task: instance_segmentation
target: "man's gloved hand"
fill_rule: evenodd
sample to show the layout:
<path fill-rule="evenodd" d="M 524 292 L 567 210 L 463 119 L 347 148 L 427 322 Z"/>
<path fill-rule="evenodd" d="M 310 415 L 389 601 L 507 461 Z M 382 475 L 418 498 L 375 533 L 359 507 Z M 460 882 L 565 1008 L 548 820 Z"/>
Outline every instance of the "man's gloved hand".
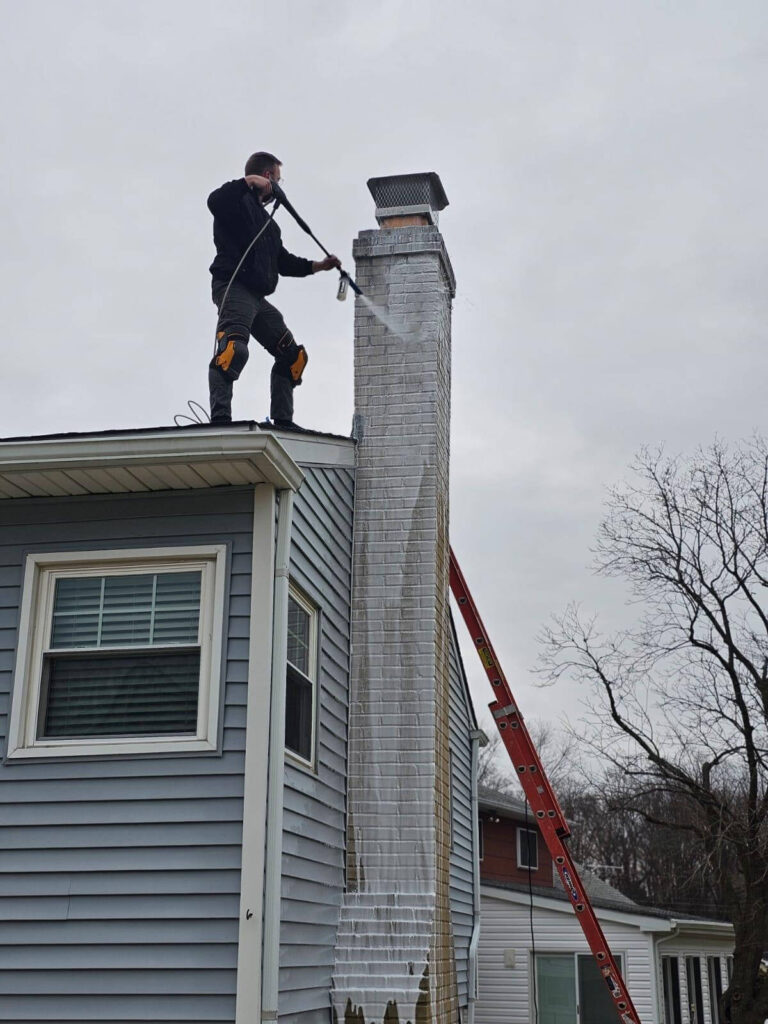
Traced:
<path fill-rule="evenodd" d="M 313 262 L 313 273 L 335 269 L 341 269 L 341 261 L 334 255 L 330 255 L 321 261 L 317 261 Z"/>
<path fill-rule="evenodd" d="M 257 174 L 245 175 L 245 180 L 249 188 L 257 190 L 262 201 L 272 195 L 272 183 L 270 179 Z"/>

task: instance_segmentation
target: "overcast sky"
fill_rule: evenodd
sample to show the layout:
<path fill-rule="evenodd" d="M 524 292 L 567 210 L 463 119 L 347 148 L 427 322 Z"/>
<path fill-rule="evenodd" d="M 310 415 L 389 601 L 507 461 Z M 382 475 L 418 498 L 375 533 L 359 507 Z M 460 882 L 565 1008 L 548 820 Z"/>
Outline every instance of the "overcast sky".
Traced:
<path fill-rule="evenodd" d="M 590 575 L 590 553 L 607 485 L 620 479 L 640 445 L 664 442 L 670 451 L 687 451 L 717 435 L 735 441 L 763 427 L 768 364 L 766 299 L 768 10 L 764 0 L 660 1 L 416 0 L 256 3 L 243 0 L 36 0 L 1 0 L 0 81 L 3 100 L 1 308 L 5 339 L 0 391 L 0 436 L 169 424 L 189 399 L 207 401 L 206 372 L 215 323 L 210 297 L 211 223 L 204 199 L 221 182 L 240 176 L 246 155 L 263 147 L 281 156 L 286 192 L 322 241 L 350 267 L 352 238 L 375 223 L 366 178 L 391 173 L 437 170 L 450 200 L 440 223 L 457 276 L 453 345 L 452 541 L 525 716 L 577 718 L 577 693 L 536 689 L 529 670 L 537 658 L 535 635 L 551 614 L 575 599 L 615 621 L 624 614 L 621 587 Z M 312 358 L 296 403 L 298 423 L 347 435 L 352 417 L 352 303 L 335 302 L 336 274 L 280 283 L 278 304 Z M 262 419 L 268 411 L 268 357 L 255 349 L 235 393 L 235 417 Z M 313 243 L 281 215 L 288 248 L 314 258 Z M 484 679 L 468 659 L 481 713 L 487 700 Z"/>

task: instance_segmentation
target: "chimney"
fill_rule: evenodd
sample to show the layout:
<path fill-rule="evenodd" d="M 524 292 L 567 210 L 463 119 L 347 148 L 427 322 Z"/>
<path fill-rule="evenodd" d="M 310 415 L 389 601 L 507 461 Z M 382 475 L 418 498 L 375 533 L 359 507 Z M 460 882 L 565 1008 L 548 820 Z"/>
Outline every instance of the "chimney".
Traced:
<path fill-rule="evenodd" d="M 451 305 L 456 283 L 436 218 L 448 202 L 437 174 L 429 173 L 370 179 L 380 229 L 362 231 L 355 242 L 356 278 L 365 296 L 355 301 L 355 425 L 358 439 L 352 613 L 352 655 L 349 723 L 347 889 L 341 908 L 333 983 L 334 1017 L 345 1024 L 458 1023 L 457 987 L 450 910 L 450 830 L 448 536 Z"/>

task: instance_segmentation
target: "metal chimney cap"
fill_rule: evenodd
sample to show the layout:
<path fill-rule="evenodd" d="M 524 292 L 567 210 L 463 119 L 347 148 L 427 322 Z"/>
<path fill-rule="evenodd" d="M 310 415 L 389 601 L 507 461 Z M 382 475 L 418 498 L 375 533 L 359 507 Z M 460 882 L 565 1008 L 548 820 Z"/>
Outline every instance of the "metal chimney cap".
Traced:
<path fill-rule="evenodd" d="M 410 213 L 416 213 L 426 215 L 430 222 L 436 224 L 438 219 L 437 214 L 448 205 L 447 197 L 438 174 L 433 171 L 371 178 L 366 182 L 376 205 L 376 217 L 379 222 L 395 215 L 406 215 Z"/>

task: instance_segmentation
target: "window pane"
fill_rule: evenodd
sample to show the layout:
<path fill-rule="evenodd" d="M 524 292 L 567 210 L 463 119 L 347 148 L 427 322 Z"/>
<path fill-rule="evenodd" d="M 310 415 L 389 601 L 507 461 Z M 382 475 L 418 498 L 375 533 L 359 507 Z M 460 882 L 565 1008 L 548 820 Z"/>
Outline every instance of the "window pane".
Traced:
<path fill-rule="evenodd" d="M 68 656 L 64 655 L 48 655 L 45 660 L 45 682 L 48 688 L 42 738 L 182 734 L 196 733 L 200 651 L 174 651 L 160 653 Z"/>
<path fill-rule="evenodd" d="M 679 971 L 678 957 L 664 956 L 662 960 L 663 990 L 666 1024 L 681 1024 L 682 1018 L 680 996 Z"/>
<path fill-rule="evenodd" d="M 538 868 L 537 832 L 520 828 L 522 829 L 518 829 L 520 857 L 519 861 L 519 865 L 523 867 L 528 867 L 534 870 Z"/>
<path fill-rule="evenodd" d="M 98 577 L 61 578 L 56 581 L 51 639 L 51 648 L 90 646 L 95 646 L 98 638 L 99 616 L 101 604 L 102 578 Z"/>
<path fill-rule="evenodd" d="M 723 991 L 722 986 L 721 961 L 719 956 L 710 956 L 707 958 L 708 970 L 709 994 L 711 1017 L 713 1024 L 720 1024 L 720 1018 L 719 1001 Z"/>
<path fill-rule="evenodd" d="M 289 665 L 287 673 L 285 736 L 286 748 L 308 761 L 312 759 L 313 704 L 313 685 Z"/>
<path fill-rule="evenodd" d="M 581 1020 L 590 1024 L 615 1024 L 617 1017 L 616 1004 L 604 979 L 601 975 L 597 964 L 591 955 L 578 955 L 578 974 L 580 1001 Z M 622 969 L 621 958 L 615 956 L 619 969 Z"/>
<path fill-rule="evenodd" d="M 538 1019 L 539 1024 L 576 1024 L 577 1013 L 574 959 L 572 955 L 536 955 Z"/>
<path fill-rule="evenodd" d="M 146 645 L 150 643 L 150 637 L 154 584 L 155 576 L 150 574 L 122 576 L 108 576 L 104 578 L 104 593 L 102 613 L 102 624 L 99 640 L 99 646 L 117 646 Z"/>
<path fill-rule="evenodd" d="M 201 594 L 201 572 L 186 572 L 184 573 L 165 573 L 157 575 L 154 622 L 152 640 L 153 644 L 180 643 L 196 643 L 198 638 L 198 625 Z"/>
<path fill-rule="evenodd" d="M 702 989 L 701 966 L 699 957 L 686 957 L 686 973 L 688 992 L 689 1018 L 691 1024 L 703 1024 L 704 1018 L 703 993 Z"/>
<path fill-rule="evenodd" d="M 56 582 L 50 649 L 197 643 L 202 575 L 200 571 L 187 572 L 153 573 L 88 577 L 60 578 Z"/>
<path fill-rule="evenodd" d="M 310 614 L 298 604 L 294 599 L 289 597 L 288 616 L 288 638 L 287 653 L 288 661 L 297 668 L 305 675 L 309 675 Z"/>

